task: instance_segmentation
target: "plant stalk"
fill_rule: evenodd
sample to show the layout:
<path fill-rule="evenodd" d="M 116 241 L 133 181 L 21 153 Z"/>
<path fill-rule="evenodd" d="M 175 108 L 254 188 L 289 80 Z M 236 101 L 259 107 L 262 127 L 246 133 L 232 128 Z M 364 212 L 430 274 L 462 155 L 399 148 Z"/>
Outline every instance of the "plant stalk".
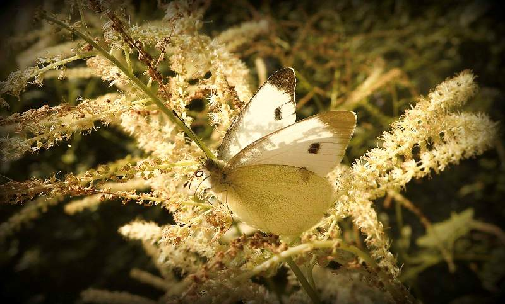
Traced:
<path fill-rule="evenodd" d="M 41 12 L 41 17 L 73 33 L 81 38 L 88 43 L 102 55 L 115 65 L 129 78 L 146 94 L 150 97 L 163 113 L 168 116 L 169 119 L 184 131 L 187 136 L 196 143 L 209 159 L 217 159 L 215 155 L 210 150 L 201 140 L 182 120 L 175 111 L 169 109 L 157 95 L 155 92 L 148 87 L 138 78 L 124 65 L 116 58 L 110 54 L 89 36 L 76 29 L 70 25 L 51 16 L 44 12 Z"/>
<path fill-rule="evenodd" d="M 301 284 L 303 288 L 311 299 L 312 303 L 316 304 L 320 304 L 321 302 L 317 294 L 317 293 L 312 287 L 305 277 L 303 273 L 293 260 L 292 261 L 291 257 L 288 257 L 284 259 L 294 273 Z"/>

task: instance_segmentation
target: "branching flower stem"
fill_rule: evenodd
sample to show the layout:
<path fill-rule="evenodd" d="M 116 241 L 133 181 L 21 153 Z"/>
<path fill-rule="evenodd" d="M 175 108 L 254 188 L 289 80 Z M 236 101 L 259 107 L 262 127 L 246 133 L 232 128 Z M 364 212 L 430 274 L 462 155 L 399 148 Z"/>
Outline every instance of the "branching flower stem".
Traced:
<path fill-rule="evenodd" d="M 302 287 L 306 292 L 311 299 L 313 303 L 317 304 L 321 303 L 321 302 L 317 293 L 308 282 L 303 273 L 297 265 L 292 259 L 293 258 L 289 257 L 285 259 L 286 262 L 289 266 L 296 276 Z"/>
<path fill-rule="evenodd" d="M 157 95 L 157 94 L 132 73 L 129 68 L 124 65 L 117 59 L 109 53 L 89 36 L 70 25 L 49 15 L 45 12 L 42 12 L 40 16 L 45 19 L 69 31 L 78 36 L 88 43 L 102 55 L 114 64 L 146 94 L 150 97 L 165 115 L 174 123 L 181 128 L 190 139 L 193 140 L 209 159 L 216 159 L 216 157 L 194 132 L 185 124 L 175 111 L 169 109 Z"/>
<path fill-rule="evenodd" d="M 412 298 L 405 299 L 404 297 L 409 296 L 408 292 L 406 295 L 397 289 L 397 288 L 393 283 L 390 276 L 378 266 L 374 259 L 367 253 L 352 245 L 348 245 L 341 241 L 328 240 L 326 241 L 314 241 L 290 247 L 290 248 L 273 256 L 269 259 L 253 268 L 253 269 L 242 274 L 237 278 L 239 281 L 247 279 L 268 269 L 274 264 L 283 262 L 287 262 L 290 267 L 292 267 L 288 260 L 292 261 L 291 257 L 296 256 L 305 252 L 310 252 L 316 249 L 338 249 L 353 253 L 355 255 L 365 262 L 370 270 L 378 275 L 385 286 L 385 287 L 394 299 L 408 303 L 413 303 L 416 301 Z M 297 274 L 297 277 L 303 285 L 302 280 Z M 313 289 L 308 282 L 310 288 Z"/>

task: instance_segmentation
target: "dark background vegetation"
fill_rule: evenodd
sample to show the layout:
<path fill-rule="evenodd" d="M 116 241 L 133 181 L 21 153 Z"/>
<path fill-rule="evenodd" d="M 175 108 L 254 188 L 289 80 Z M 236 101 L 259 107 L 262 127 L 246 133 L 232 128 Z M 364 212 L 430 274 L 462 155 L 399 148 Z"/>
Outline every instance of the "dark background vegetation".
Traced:
<path fill-rule="evenodd" d="M 404 71 L 421 94 L 427 94 L 428 90 L 445 79 L 465 69 L 472 69 L 482 90 L 467 109 L 487 112 L 495 121 L 504 121 L 505 87 L 504 67 L 505 53 L 505 5 L 499 1 L 434 1 L 430 2 L 386 1 L 371 3 L 364 1 L 337 2 L 297 1 L 267 2 L 215 1 L 206 13 L 204 31 L 212 34 L 260 15 L 267 15 L 278 20 L 287 20 L 315 14 L 326 6 L 338 6 L 348 36 L 372 32 L 378 27 L 385 31 L 399 31 L 406 24 L 420 28 L 398 41 L 409 45 L 410 51 L 392 49 L 381 54 L 388 68 L 398 67 Z M 0 246 L 0 303 L 70 303 L 78 300 L 80 292 L 89 287 L 127 291 L 155 298 L 161 295 L 158 291 L 129 278 L 129 270 L 134 267 L 155 271 L 139 245 L 123 239 L 117 232 L 117 228 L 137 217 L 163 224 L 171 221 L 166 212 L 157 207 L 147 207 L 115 201 L 103 204 L 96 212 L 87 211 L 71 216 L 65 214 L 61 204 L 48 210 L 44 215 L 32 222 Z M 477 219 L 505 228 L 504 196 L 505 192 L 505 171 L 503 137 L 500 133 L 496 148 L 475 159 L 466 160 L 430 178 L 410 183 L 405 194 L 433 223 L 449 219 L 451 213 L 473 208 Z M 1 164 L 1 183 L 9 178 L 21 181 L 33 176 L 48 177 L 56 171 L 62 176 L 68 172 L 78 172 L 132 154 L 141 154 L 128 137 L 113 128 L 102 128 L 98 131 L 80 136 L 72 144 L 77 161 L 65 162 L 61 160 L 68 148 L 64 144 L 9 164 Z M 420 273 L 415 280 L 406 282 L 414 295 L 426 303 L 503 303 L 505 299 L 505 284 L 503 275 L 497 283 L 498 291 L 484 289 L 471 261 L 456 261 L 457 271 L 450 274 L 446 264 L 441 263 Z M 34 24 L 31 18 L 37 5 L 30 1 L 1 3 L 0 79 L 4 80 L 16 68 L 15 57 L 18 51 L 9 45 L 8 37 L 30 29 Z M 20 103 L 13 107 L 18 111 L 39 107 L 43 104 L 59 104 L 68 93 L 69 87 L 58 88 L 58 84 L 50 82 L 43 88 L 35 88 L 42 93 L 29 104 Z M 374 122 L 364 109 L 357 109 L 359 120 L 371 124 L 367 141 L 360 147 L 353 146 L 348 155 L 350 160 L 360 156 L 367 149 L 375 145 L 374 140 L 386 126 L 373 127 Z M 160 18 L 164 11 L 157 10 L 155 2 L 136 1 L 134 5 L 137 16 L 135 21 Z M 305 55 L 289 55 L 292 59 L 291 64 L 314 84 L 325 84 L 318 72 L 304 66 Z M 388 219 L 387 232 L 393 240 L 393 251 L 399 234 L 396 228 L 394 208 L 384 208 L 381 200 L 376 207 Z M 370 38 L 360 54 L 350 54 L 357 58 L 366 57 L 389 42 L 387 38 Z M 416 215 L 403 211 L 404 222 L 412 226 L 414 239 L 425 232 Z M 424 44 L 423 39 L 448 23 L 455 24 L 445 32 L 445 38 L 430 42 L 432 47 Z M 4 221 L 18 210 L 19 206 L 1 204 L 0 209 L 0 220 Z M 265 59 L 270 72 L 281 66 L 282 62 L 273 56 Z M 461 187 L 471 184 L 479 184 L 478 190 L 462 195 Z M 243 56 L 249 67 L 254 67 L 254 57 Z M 289 42 L 293 33 L 280 33 L 281 38 Z M 312 100 L 306 106 L 315 113 L 316 102 Z M 306 95 L 306 89 L 298 87 L 297 97 Z M 457 23 L 464 24 L 468 18 L 473 18 L 468 25 L 458 27 Z M 310 47 L 308 38 L 300 53 Z M 322 104 L 330 102 L 320 96 Z M 106 85 L 97 90 L 109 90 Z M 416 38 L 418 43 L 409 44 Z M 391 110 L 384 106 L 383 112 Z"/>

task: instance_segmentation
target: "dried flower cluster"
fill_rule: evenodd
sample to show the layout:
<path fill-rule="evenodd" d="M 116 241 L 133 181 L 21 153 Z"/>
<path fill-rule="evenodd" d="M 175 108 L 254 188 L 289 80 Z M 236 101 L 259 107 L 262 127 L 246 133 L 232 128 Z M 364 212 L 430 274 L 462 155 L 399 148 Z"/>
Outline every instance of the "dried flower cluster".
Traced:
<path fill-rule="evenodd" d="M 9 181 L 0 186 L 1 200 L 16 204 L 25 203 L 16 214 L 0 225 L 0 242 L 5 240 L 27 222 L 37 217 L 50 206 L 65 202 L 65 212 L 71 215 L 89 209 L 95 210 L 100 203 L 113 199 L 163 206 L 175 221 L 164 226 L 138 219 L 119 228 L 119 233 L 128 239 L 139 240 L 159 271 L 159 276 L 137 269 L 131 271 L 132 278 L 160 289 L 165 295 L 156 300 L 124 292 L 89 289 L 81 294 L 85 302 L 116 303 L 157 303 L 161 302 L 230 303 L 243 300 L 276 303 L 282 298 L 286 303 L 309 300 L 293 273 L 289 272 L 286 290 L 282 296 L 252 277 L 268 280 L 288 261 L 300 266 L 320 298 L 329 302 L 350 301 L 411 301 L 411 297 L 398 281 L 400 270 L 389 248 L 390 243 L 373 207 L 373 201 L 387 194 L 400 191 L 413 179 L 442 171 L 449 165 L 479 154 L 492 146 L 498 125 L 483 114 L 460 112 L 462 107 L 474 94 L 477 88 L 472 73 L 465 71 L 437 86 L 427 97 L 423 97 L 382 135 L 380 146 L 369 151 L 350 167 L 340 166 L 328 177 L 337 185 L 338 199 L 319 224 L 296 240 L 286 240 L 256 231 L 233 218 L 225 204 L 216 200 L 211 189 L 187 187 L 188 180 L 196 184 L 202 181 L 192 175 L 198 171 L 204 154 L 156 104 L 151 93 L 188 126 L 197 126 L 209 120 L 214 127 L 208 143 L 211 150 L 216 148 L 233 118 L 252 95 L 249 83 L 249 70 L 235 51 L 269 30 L 269 23 L 265 20 L 247 22 L 213 37 L 201 33 L 205 6 L 175 0 L 167 6 L 163 20 L 128 26 L 121 13 L 90 0 L 94 14 L 80 12 L 89 22 L 87 29 L 80 24 L 66 24 L 53 15 L 44 15 L 51 28 L 62 27 L 81 34 L 77 40 L 50 46 L 49 58 L 38 60 L 39 64 L 11 74 L 0 86 L 0 93 L 18 96 L 32 83 L 42 86 L 47 79 L 57 76 L 61 80 L 98 78 L 119 91 L 68 104 L 42 107 L 0 118 L 1 162 L 13 162 L 28 153 L 36 153 L 68 140 L 76 133 L 92 132 L 98 124 L 115 126 L 132 137 L 143 152 L 142 156 L 130 156 L 82 173 L 44 179 L 34 178 L 23 182 Z M 377 69 L 341 104 L 352 109 L 372 92 L 392 79 L 403 76 L 398 69 L 383 74 L 380 62 Z M 370 254 L 344 241 L 339 223 L 348 216 L 363 235 Z M 191 114 L 187 106 L 201 99 L 208 101 L 205 111 Z M 35 51 L 24 53 L 23 62 L 33 62 L 42 55 Z M 93 46 L 82 36 L 98 38 L 101 50 Z M 326 267 L 333 260 L 345 266 L 336 271 Z M 78 2 L 78 7 L 83 10 L 89 2 Z M 80 66 L 64 67 L 70 63 L 85 64 Z M 149 55 L 147 49 L 158 55 Z"/>

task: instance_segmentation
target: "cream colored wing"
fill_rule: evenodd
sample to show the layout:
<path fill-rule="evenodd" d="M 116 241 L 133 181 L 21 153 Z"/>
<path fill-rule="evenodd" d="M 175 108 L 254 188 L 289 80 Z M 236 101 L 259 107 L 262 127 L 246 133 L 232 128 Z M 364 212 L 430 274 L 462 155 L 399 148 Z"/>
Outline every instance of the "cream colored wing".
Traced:
<path fill-rule="evenodd" d="M 292 166 L 307 169 L 324 178 L 341 160 L 356 125 L 356 115 L 349 111 L 332 111 L 307 118 L 266 136 L 249 145 L 231 159 L 227 166 L 230 171 L 239 167 L 264 164 L 272 164 Z"/>
<path fill-rule="evenodd" d="M 227 161 L 248 145 L 262 137 L 284 127 L 293 124 L 296 120 L 294 95 L 296 79 L 293 68 L 284 68 L 272 74 L 251 99 L 231 126 L 224 138 L 218 152 L 220 159 Z"/>
<path fill-rule="evenodd" d="M 231 210 L 244 222 L 259 229 L 264 232 L 269 232 L 281 235 L 298 235 L 319 222 L 333 201 L 333 188 L 327 180 L 303 168 L 275 165 L 257 165 L 240 167 L 227 174 L 226 181 L 228 185 L 228 190 L 220 194 L 220 199 L 228 204 Z"/>

